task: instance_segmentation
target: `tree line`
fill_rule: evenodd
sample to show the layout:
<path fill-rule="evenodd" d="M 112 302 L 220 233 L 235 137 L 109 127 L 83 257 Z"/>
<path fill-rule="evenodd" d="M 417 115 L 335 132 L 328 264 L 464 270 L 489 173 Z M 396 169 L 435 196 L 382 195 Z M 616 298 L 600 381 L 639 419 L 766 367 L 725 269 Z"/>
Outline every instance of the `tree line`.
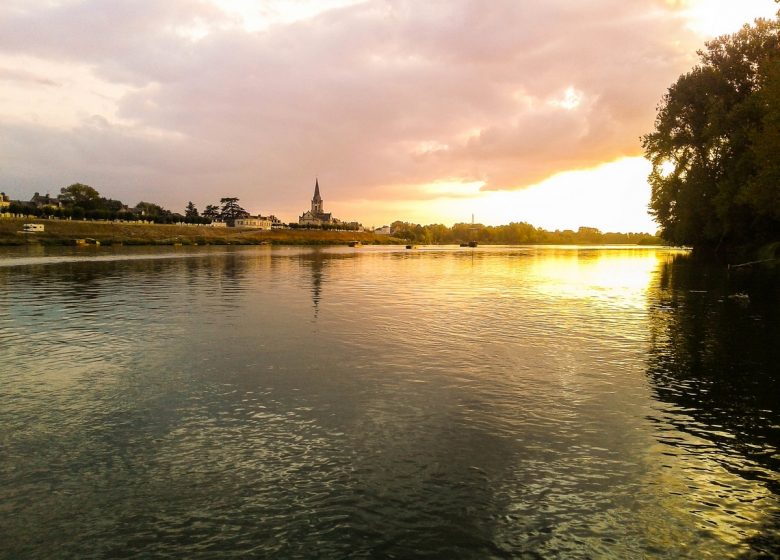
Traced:
<path fill-rule="evenodd" d="M 459 244 L 474 241 L 484 244 L 627 244 L 654 245 L 663 244 L 663 239 L 647 233 L 630 233 L 602 232 L 597 228 L 581 227 L 577 230 L 562 230 L 548 231 L 524 222 L 519 222 L 498 226 L 485 226 L 481 224 L 458 223 L 450 227 L 440 224 L 423 225 L 397 221 L 391 224 L 392 236 L 421 244 Z"/>
<path fill-rule="evenodd" d="M 235 219 L 250 216 L 240 205 L 237 197 L 220 198 L 220 205 L 207 205 L 201 214 L 192 201 L 188 202 L 183 213 L 174 212 L 154 203 L 142 201 L 132 207 L 125 205 L 122 201 L 104 197 L 93 187 L 79 182 L 60 189 L 60 194 L 54 197 L 36 195 L 29 201 L 12 201 L 7 209 L 8 213 L 48 218 L 135 221 L 141 220 L 161 224 L 179 223 L 200 224 L 209 224 L 215 221 L 224 221 L 232 224 Z"/>

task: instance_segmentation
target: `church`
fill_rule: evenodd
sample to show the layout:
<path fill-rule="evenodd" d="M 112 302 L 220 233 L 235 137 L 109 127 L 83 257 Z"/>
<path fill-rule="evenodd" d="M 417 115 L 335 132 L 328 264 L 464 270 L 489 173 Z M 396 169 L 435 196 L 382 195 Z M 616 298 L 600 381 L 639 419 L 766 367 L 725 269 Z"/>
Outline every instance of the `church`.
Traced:
<path fill-rule="evenodd" d="M 303 213 L 299 218 L 299 225 L 312 225 L 319 226 L 339 223 L 339 220 L 332 217 L 331 213 L 325 213 L 323 207 L 323 201 L 320 194 L 318 180 L 317 178 L 315 181 L 315 186 L 314 195 L 311 201 L 311 209 Z"/>

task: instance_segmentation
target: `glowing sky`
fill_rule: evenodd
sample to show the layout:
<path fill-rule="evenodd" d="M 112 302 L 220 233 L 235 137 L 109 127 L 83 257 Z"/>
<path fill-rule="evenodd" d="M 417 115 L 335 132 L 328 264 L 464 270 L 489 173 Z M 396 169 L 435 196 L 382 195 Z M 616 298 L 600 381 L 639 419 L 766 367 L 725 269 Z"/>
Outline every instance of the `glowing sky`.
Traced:
<path fill-rule="evenodd" d="M 779 6 L 771 0 L 545 0 L 331 0 L 4 0 L 0 7 L 0 188 L 15 198 L 28 199 L 34 191 L 57 193 L 61 187 L 80 180 L 130 204 L 147 199 L 181 212 L 189 199 L 201 208 L 223 196 L 238 196 L 246 209 L 293 220 L 309 205 L 315 175 L 319 176 L 326 210 L 338 217 L 378 226 L 399 218 L 422 223 L 468 221 L 472 215 L 487 225 L 523 220 L 549 229 L 591 226 L 612 231 L 654 231 L 655 226 L 647 214 L 649 165 L 641 157 L 639 136 L 651 130 L 657 104 L 667 87 L 696 61 L 695 52 L 708 37 L 733 31 L 756 17 L 773 17 Z"/>

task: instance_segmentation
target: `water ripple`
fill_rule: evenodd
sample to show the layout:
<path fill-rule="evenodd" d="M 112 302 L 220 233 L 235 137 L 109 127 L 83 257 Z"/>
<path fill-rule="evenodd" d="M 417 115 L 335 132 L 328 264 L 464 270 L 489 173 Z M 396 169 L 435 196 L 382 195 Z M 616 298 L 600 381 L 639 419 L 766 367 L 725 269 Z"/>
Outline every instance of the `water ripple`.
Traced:
<path fill-rule="evenodd" d="M 0 259 L 0 535 L 0 556 L 16 558 L 62 557 L 497 558 L 712 558 L 772 556 L 780 545 L 780 418 L 775 394 L 779 299 L 758 285 L 747 285 L 754 307 L 731 306 L 726 296 L 734 287 L 714 269 L 704 276 L 669 250 L 508 247 L 469 249 L 431 247 L 409 252 L 401 248 L 159 249 L 113 248 L 87 255 L 71 249 L 15 250 Z"/>

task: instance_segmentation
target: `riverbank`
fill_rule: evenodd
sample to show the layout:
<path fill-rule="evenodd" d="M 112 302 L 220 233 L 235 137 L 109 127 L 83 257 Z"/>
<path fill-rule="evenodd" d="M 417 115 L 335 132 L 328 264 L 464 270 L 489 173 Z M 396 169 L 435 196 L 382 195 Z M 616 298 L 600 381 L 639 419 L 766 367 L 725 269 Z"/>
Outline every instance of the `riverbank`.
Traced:
<path fill-rule="evenodd" d="M 404 241 L 388 236 L 365 232 L 292 229 L 267 231 L 243 228 L 215 228 L 208 226 L 121 223 L 90 221 L 56 220 L 4 219 L 0 221 L 0 245 L 23 245 L 27 244 L 58 245 L 76 245 L 81 239 L 91 243 L 96 241 L 103 245 L 254 245 L 264 244 L 285 245 L 337 245 L 356 240 L 364 244 L 398 244 Z M 44 232 L 21 233 L 24 223 L 44 224 Z"/>

